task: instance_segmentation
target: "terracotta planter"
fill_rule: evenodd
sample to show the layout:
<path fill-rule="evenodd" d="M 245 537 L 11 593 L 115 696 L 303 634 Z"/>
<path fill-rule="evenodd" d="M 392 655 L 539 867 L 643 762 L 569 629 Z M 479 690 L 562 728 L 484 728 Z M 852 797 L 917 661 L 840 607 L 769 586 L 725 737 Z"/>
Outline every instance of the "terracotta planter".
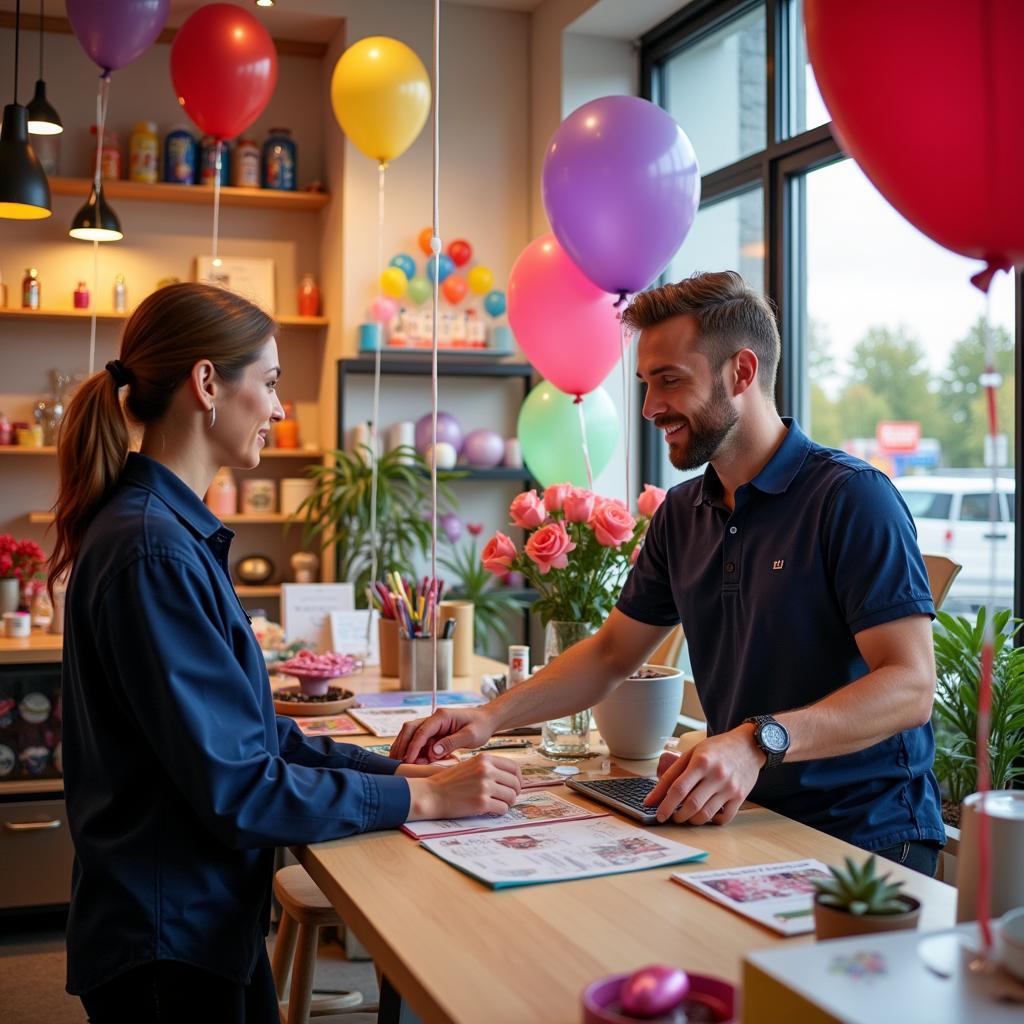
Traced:
<path fill-rule="evenodd" d="M 897 897 L 908 908 L 904 913 L 855 915 L 844 910 L 823 904 L 815 898 L 814 907 L 816 938 L 822 940 L 893 931 L 917 929 L 921 908 L 920 901 L 908 896 Z"/>

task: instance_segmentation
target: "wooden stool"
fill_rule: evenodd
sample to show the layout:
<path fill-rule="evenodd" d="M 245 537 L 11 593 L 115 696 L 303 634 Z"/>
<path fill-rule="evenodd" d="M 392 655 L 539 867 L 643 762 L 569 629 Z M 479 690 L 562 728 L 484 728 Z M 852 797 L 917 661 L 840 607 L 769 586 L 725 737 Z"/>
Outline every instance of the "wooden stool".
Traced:
<path fill-rule="evenodd" d="M 281 1017 L 283 1024 L 307 1024 L 311 1012 L 316 1015 L 360 1006 L 363 999 L 362 993 L 352 992 L 326 999 L 311 1000 L 317 952 L 318 934 L 321 927 L 342 925 L 341 920 L 332 906 L 302 866 L 295 865 L 280 869 L 274 877 L 274 893 L 282 908 L 272 959 L 272 971 L 279 1003 L 283 1001 L 290 967 L 292 977 L 286 1009 L 282 1008 Z"/>

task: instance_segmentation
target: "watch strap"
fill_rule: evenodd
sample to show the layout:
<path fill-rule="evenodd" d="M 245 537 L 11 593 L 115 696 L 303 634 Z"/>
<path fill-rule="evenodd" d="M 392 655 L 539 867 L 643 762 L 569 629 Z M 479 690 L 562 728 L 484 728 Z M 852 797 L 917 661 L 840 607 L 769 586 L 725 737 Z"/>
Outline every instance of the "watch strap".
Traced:
<path fill-rule="evenodd" d="M 745 723 L 751 723 L 755 726 L 754 731 L 754 739 L 758 746 L 766 756 L 766 761 L 764 768 L 774 768 L 782 764 L 788 747 L 782 751 L 772 750 L 766 747 L 761 740 L 761 727 L 768 724 L 777 724 L 785 733 L 785 728 L 771 715 L 756 715 L 745 719 Z"/>

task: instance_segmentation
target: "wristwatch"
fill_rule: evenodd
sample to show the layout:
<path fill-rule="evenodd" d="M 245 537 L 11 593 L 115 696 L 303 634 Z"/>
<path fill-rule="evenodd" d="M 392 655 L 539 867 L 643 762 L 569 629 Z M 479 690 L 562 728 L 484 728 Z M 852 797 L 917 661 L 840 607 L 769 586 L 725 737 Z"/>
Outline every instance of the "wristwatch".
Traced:
<path fill-rule="evenodd" d="M 774 768 L 782 763 L 791 741 L 789 731 L 771 715 L 757 715 L 745 719 L 745 723 L 750 723 L 754 725 L 754 740 L 767 758 L 764 768 Z"/>

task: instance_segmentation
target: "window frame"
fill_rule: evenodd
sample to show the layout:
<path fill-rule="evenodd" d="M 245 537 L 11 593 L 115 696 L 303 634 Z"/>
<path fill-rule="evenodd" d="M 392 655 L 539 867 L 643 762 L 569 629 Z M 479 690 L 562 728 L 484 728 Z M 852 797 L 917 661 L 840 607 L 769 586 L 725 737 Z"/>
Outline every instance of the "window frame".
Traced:
<path fill-rule="evenodd" d="M 765 294 L 776 310 L 782 342 L 776 399 L 781 414 L 800 416 L 809 398 L 805 369 L 806 342 L 803 317 L 789 311 L 806 309 L 805 187 L 807 174 L 847 157 L 833 133 L 831 122 L 792 135 L 783 130 L 792 125 L 798 77 L 803 71 L 799 58 L 801 27 L 798 20 L 796 0 L 694 0 L 640 38 L 640 95 L 659 104 L 665 63 L 689 47 L 759 7 L 764 6 L 766 34 L 766 148 L 701 177 L 701 208 L 760 185 L 763 199 Z M 1014 614 L 1020 616 L 1024 607 L 1024 545 L 1018 542 L 1016 523 L 1024 520 L 1024 400 L 1015 402 L 1014 447 L 1015 458 L 1014 537 Z M 657 430 L 640 416 L 638 433 L 640 467 L 645 480 L 661 484 L 661 439 Z M 1014 271 L 1016 381 L 1024 381 L 1024 285 L 1021 273 Z"/>

